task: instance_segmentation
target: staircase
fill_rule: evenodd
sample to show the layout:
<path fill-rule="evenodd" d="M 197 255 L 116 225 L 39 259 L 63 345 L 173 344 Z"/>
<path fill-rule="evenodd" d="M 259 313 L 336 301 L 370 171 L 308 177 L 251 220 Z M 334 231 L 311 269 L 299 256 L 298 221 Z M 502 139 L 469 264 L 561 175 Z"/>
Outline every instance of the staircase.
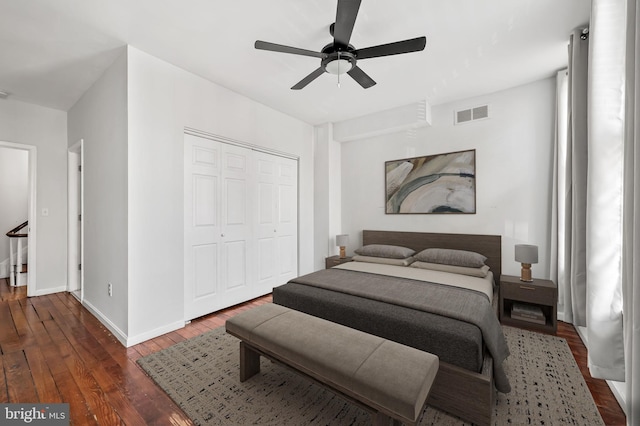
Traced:
<path fill-rule="evenodd" d="M 26 261 L 26 257 L 24 253 L 27 247 L 24 243 L 29 234 L 21 231 L 28 226 L 28 221 L 25 222 L 6 233 L 6 236 L 9 237 L 10 252 L 9 279 L 10 285 L 14 287 L 27 285 L 28 279 L 28 267 Z"/>

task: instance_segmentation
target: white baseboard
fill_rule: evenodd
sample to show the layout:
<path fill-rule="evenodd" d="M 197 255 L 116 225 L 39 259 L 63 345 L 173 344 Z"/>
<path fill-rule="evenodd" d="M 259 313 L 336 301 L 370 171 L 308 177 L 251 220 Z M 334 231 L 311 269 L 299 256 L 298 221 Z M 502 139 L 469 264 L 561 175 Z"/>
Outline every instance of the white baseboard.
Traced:
<path fill-rule="evenodd" d="M 133 336 L 128 338 L 125 346 L 129 347 L 145 341 L 184 327 L 186 322 L 183 320 L 168 324 L 150 331 Z"/>
<path fill-rule="evenodd" d="M 566 322 L 564 312 L 558 311 L 557 314 L 557 320 L 560 321 Z"/>
<path fill-rule="evenodd" d="M 611 389 L 614 396 L 618 402 L 618 403 L 624 412 L 626 416 L 628 416 L 627 409 L 626 411 L 627 406 L 626 399 L 626 382 L 611 381 L 607 380 L 607 383 Z"/>
<path fill-rule="evenodd" d="M 41 296 L 55 293 L 64 292 L 66 291 L 66 286 L 61 286 L 59 287 L 49 288 L 40 290 L 33 294 L 29 296 Z"/>
<path fill-rule="evenodd" d="M 583 326 L 574 326 L 578 333 L 578 334 L 581 339 L 583 343 L 587 348 L 588 350 L 588 341 L 587 328 Z"/>
<path fill-rule="evenodd" d="M 126 347 L 127 337 L 126 333 L 123 332 L 97 309 L 97 308 L 90 303 L 85 300 L 82 305 L 93 314 L 118 340 L 122 345 Z"/>
<path fill-rule="evenodd" d="M 83 304 L 105 327 L 111 331 L 121 344 L 126 347 L 130 347 L 134 345 L 184 327 L 186 322 L 182 321 L 178 321 L 132 337 L 129 336 L 121 330 L 107 318 L 94 306 L 85 300 Z"/>

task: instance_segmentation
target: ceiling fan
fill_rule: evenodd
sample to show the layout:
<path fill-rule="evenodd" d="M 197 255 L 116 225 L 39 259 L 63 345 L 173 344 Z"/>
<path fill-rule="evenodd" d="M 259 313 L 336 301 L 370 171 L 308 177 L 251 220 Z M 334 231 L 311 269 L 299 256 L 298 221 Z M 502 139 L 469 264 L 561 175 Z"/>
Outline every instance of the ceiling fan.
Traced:
<path fill-rule="evenodd" d="M 291 88 L 293 90 L 302 89 L 325 72 L 338 76 L 338 87 L 339 85 L 339 75 L 347 73 L 366 90 L 377 83 L 357 65 L 357 60 L 421 51 L 426 47 L 426 37 L 422 37 L 359 49 L 355 49 L 349 42 L 360 6 L 362 0 L 338 0 L 336 18 L 335 22 L 330 27 L 330 34 L 334 37 L 334 41 L 326 46 L 319 52 L 257 40 L 254 45 L 256 49 L 314 57 L 322 59 L 319 67 Z"/>

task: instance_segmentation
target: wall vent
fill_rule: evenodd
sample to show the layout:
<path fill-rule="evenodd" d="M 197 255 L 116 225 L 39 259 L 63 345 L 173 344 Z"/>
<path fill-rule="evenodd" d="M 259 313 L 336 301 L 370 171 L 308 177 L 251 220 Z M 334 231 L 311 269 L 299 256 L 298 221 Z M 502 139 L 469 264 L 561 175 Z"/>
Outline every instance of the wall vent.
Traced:
<path fill-rule="evenodd" d="M 489 105 L 483 105 L 467 109 L 455 111 L 454 124 L 460 124 L 473 121 L 489 118 Z"/>

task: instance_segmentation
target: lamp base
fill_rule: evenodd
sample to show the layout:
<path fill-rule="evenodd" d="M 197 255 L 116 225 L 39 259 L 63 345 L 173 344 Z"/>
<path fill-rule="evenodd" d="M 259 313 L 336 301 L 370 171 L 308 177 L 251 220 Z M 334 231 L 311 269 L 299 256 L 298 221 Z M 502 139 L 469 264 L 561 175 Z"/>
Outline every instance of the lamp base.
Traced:
<path fill-rule="evenodd" d="M 524 282 L 531 282 L 533 281 L 532 277 L 531 268 L 531 264 L 525 263 L 521 263 L 522 268 L 521 269 L 521 275 L 520 280 Z"/>
<path fill-rule="evenodd" d="M 346 255 L 345 246 L 340 246 L 340 252 L 339 257 L 342 259 L 346 258 Z"/>

